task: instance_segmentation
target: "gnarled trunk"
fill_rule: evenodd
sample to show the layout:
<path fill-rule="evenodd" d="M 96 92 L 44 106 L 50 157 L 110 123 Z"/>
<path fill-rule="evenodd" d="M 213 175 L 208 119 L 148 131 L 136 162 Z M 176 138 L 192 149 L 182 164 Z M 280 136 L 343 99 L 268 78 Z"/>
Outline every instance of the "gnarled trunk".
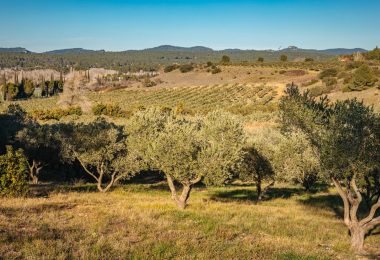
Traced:
<path fill-rule="evenodd" d="M 177 206 L 181 209 L 185 209 L 187 207 L 187 203 L 189 198 L 192 187 L 194 184 L 200 181 L 200 178 L 198 178 L 194 180 L 187 183 L 182 183 L 183 188 L 180 196 L 178 196 L 174 182 L 173 178 L 169 175 L 166 175 L 167 179 L 168 185 L 171 191 L 171 195 L 172 199 L 176 202 Z"/>
<path fill-rule="evenodd" d="M 104 168 L 104 164 L 102 162 L 100 165 L 97 170 L 99 175 L 100 176 L 97 176 L 89 170 L 81 160 L 77 157 L 78 160 L 82 166 L 85 171 L 97 181 L 97 188 L 100 192 L 104 193 L 108 191 L 122 176 L 120 176 L 116 177 L 116 172 L 115 172 L 111 175 L 111 179 L 105 187 L 103 187 L 103 178 L 105 174 Z"/>
<path fill-rule="evenodd" d="M 364 246 L 364 240 L 367 233 L 380 224 L 380 217 L 375 218 L 376 212 L 380 207 L 380 197 L 375 204 L 373 204 L 368 215 L 364 219 L 359 220 L 357 216 L 357 212 L 362 201 L 362 196 L 356 184 L 355 176 L 353 177 L 348 184 L 348 186 L 345 191 L 337 180 L 333 179 L 332 180 L 334 184 L 337 189 L 339 194 L 343 201 L 344 207 L 344 222 L 350 231 L 351 239 L 351 247 L 356 253 L 360 254 L 365 253 Z"/>
<path fill-rule="evenodd" d="M 350 227 L 351 243 L 351 247 L 358 253 L 363 253 L 364 251 L 364 240 L 366 232 L 365 231 L 360 225 L 354 225 Z"/>
<path fill-rule="evenodd" d="M 28 161 L 29 170 L 29 174 L 33 184 L 38 184 L 40 171 L 41 171 L 44 166 L 43 164 L 34 160 L 33 159 L 32 164 L 31 163 L 30 165 Z"/>

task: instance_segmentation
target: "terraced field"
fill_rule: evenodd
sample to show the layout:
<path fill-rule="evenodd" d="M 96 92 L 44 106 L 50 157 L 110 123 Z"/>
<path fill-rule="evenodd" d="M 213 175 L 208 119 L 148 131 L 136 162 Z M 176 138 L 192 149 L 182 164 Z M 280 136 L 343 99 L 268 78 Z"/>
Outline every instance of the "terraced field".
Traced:
<path fill-rule="evenodd" d="M 275 87 L 265 85 L 257 86 L 246 84 L 226 84 L 222 85 L 196 86 L 168 88 L 161 88 L 143 89 L 139 88 L 129 89 L 124 89 L 106 92 L 89 92 L 87 95 L 89 99 L 95 103 L 108 103 L 117 104 L 124 110 L 133 110 L 140 107 L 158 106 L 167 107 L 171 107 L 182 106 L 195 112 L 206 112 L 212 109 L 238 107 L 248 105 L 266 105 L 272 102 L 278 94 Z M 28 111 L 52 109 L 57 106 L 58 97 L 53 97 L 42 99 L 33 99 L 25 101 L 15 101 Z M 3 109 L 11 102 L 0 103 L 0 108 Z"/>

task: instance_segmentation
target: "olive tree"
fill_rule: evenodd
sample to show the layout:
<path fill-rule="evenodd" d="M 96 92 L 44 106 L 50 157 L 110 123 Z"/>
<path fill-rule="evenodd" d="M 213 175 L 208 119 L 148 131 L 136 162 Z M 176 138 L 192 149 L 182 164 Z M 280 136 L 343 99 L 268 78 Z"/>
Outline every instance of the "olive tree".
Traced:
<path fill-rule="evenodd" d="M 319 161 L 311 145 L 306 137 L 301 131 L 296 131 L 285 136 L 280 144 L 279 148 L 280 152 L 278 153 L 282 160 L 281 164 L 281 168 L 280 179 L 294 183 L 301 184 L 308 192 L 318 180 L 318 176 L 320 169 Z"/>
<path fill-rule="evenodd" d="M 16 135 L 18 131 L 24 128 L 27 121 L 28 121 L 26 113 L 18 104 L 11 104 L 6 109 L 5 113 L 0 113 L 0 152 L 5 152 L 5 146 L 7 145 L 14 144 Z"/>
<path fill-rule="evenodd" d="M 59 152 L 60 146 L 53 127 L 49 125 L 41 125 L 36 122 L 31 121 L 25 125 L 25 128 L 18 132 L 16 138 L 18 145 L 22 147 L 27 158 L 27 162 L 29 170 L 29 175 L 31 179 L 33 184 L 37 184 L 39 180 L 40 174 L 42 169 L 48 165 L 51 164 L 59 163 Z"/>
<path fill-rule="evenodd" d="M 363 252 L 364 240 L 371 230 L 380 224 L 380 216 L 376 214 L 380 206 L 380 197 L 373 201 L 369 211 L 363 213 L 365 217 L 360 217 L 359 207 L 363 199 L 362 195 L 364 188 L 358 180 L 363 179 L 380 164 L 380 120 L 379 115 L 374 113 L 372 108 L 366 106 L 355 99 L 351 100 L 339 101 L 332 103 L 325 98 L 317 99 L 310 97 L 309 92 L 300 93 L 297 87 L 292 85 L 286 89 L 286 95 L 282 98 L 280 106 L 282 122 L 285 130 L 299 129 L 303 131 L 309 139 L 317 155 L 324 174 L 335 186 L 343 202 L 344 210 L 344 222 L 350 231 L 352 248 L 358 253 Z M 378 189 L 378 181 L 369 183 L 371 189 Z"/>
<path fill-rule="evenodd" d="M 239 170 L 239 178 L 244 181 L 251 181 L 255 182 L 256 186 L 257 194 L 257 202 L 261 201 L 263 197 L 269 188 L 273 186 L 275 182 L 275 173 L 270 161 L 261 153 L 253 146 L 249 146 L 244 149 L 244 157 L 243 161 L 240 165 Z M 270 182 L 263 190 L 262 186 L 264 181 Z"/>
<path fill-rule="evenodd" d="M 215 185 L 224 183 L 228 178 L 232 177 L 232 173 L 241 157 L 245 138 L 241 123 L 233 116 L 227 113 L 219 111 L 210 113 L 205 118 L 184 116 L 171 111 L 163 111 L 155 107 L 135 114 L 130 120 L 128 131 L 130 137 L 129 141 L 133 142 L 133 146 L 153 169 L 159 170 L 165 174 L 173 198 L 179 208 L 184 209 L 187 205 L 191 190 L 196 183 L 203 182 L 207 185 Z M 177 183 L 182 186 L 182 191 L 178 195 Z"/>
<path fill-rule="evenodd" d="M 90 123 L 84 123 L 61 125 L 59 127 L 62 150 L 62 155 L 66 160 L 71 161 L 78 160 L 85 172 L 97 182 L 97 187 L 100 192 L 106 192 L 118 181 L 123 178 L 129 178 L 136 174 L 139 170 L 139 158 L 135 157 L 133 153 L 127 148 L 126 143 L 127 137 L 122 127 L 108 122 L 102 118 L 100 118 Z M 106 184 L 102 183 L 107 180 Z"/>

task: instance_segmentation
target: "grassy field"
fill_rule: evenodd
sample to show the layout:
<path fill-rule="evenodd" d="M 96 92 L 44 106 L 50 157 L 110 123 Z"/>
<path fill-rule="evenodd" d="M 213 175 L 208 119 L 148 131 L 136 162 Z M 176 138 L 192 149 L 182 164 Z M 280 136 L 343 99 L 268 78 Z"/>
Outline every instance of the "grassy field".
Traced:
<path fill-rule="evenodd" d="M 349 248 L 349 236 L 341 218 L 340 200 L 334 191 L 326 191 L 310 194 L 297 187 L 278 185 L 270 191 L 268 200 L 258 204 L 254 204 L 255 194 L 254 188 L 247 186 L 231 186 L 219 188 L 196 188 L 192 193 L 189 207 L 183 211 L 179 210 L 171 200 L 168 189 L 165 183 L 145 185 L 133 184 L 119 187 L 107 194 L 92 192 L 92 186 L 79 185 L 69 188 L 62 186 L 41 193 L 36 197 L 16 199 L 0 199 L 0 255 L 5 259 L 25 258 L 32 259 L 173 259 L 354 259 L 353 255 Z M 367 246 L 379 246 L 380 236 L 370 236 L 366 241 Z"/>

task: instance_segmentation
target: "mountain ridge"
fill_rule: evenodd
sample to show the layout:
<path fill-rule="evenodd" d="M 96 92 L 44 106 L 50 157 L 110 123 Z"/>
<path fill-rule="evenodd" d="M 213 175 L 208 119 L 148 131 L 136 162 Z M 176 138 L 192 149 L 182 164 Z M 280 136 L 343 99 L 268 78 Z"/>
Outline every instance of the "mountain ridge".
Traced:
<path fill-rule="evenodd" d="M 211 48 L 203 46 L 198 46 L 186 47 L 170 45 L 162 45 L 154 47 L 138 50 L 131 50 L 119 51 L 122 52 L 134 51 L 141 52 L 139 51 L 148 52 L 213 52 L 244 52 L 248 51 L 282 53 L 280 52 L 284 52 L 311 53 L 316 53 L 331 55 L 335 56 L 340 55 L 347 55 L 352 54 L 358 52 L 367 52 L 368 50 L 361 48 L 334 48 L 318 50 L 319 49 L 307 49 L 299 48 L 295 46 L 291 46 L 278 50 L 261 50 L 249 49 L 229 48 L 221 50 L 215 50 Z M 40 52 L 40 54 L 76 54 L 104 52 L 109 52 L 111 51 L 99 50 L 93 50 L 81 48 L 68 48 L 64 49 L 58 49 L 44 52 Z M 0 53 L 37 53 L 28 50 L 22 47 L 15 47 L 11 48 L 0 48 Z"/>

